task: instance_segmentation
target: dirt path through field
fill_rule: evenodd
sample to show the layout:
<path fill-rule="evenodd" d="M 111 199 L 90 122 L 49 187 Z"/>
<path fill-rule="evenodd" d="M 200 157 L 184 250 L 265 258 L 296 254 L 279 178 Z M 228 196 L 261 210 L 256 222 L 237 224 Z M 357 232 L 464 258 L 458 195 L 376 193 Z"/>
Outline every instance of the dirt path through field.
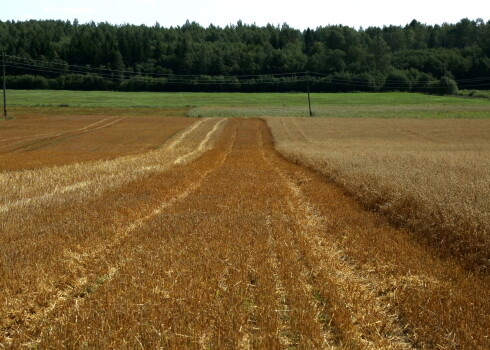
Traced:
<path fill-rule="evenodd" d="M 216 147 L 197 160 L 164 173 L 124 186 L 96 200 L 84 209 L 91 221 L 90 208 L 100 211 L 113 206 L 120 220 L 116 224 L 107 219 L 103 227 L 119 227 L 97 245 L 86 244 L 81 253 L 73 246 L 72 272 L 70 288 L 60 287 L 43 306 L 33 306 L 35 315 L 3 329 L 9 333 L 8 344 L 58 348 L 132 348 L 303 349 L 410 349 L 428 345 L 417 334 L 429 331 L 410 316 L 431 307 L 420 302 L 417 309 L 409 309 L 406 294 L 415 294 L 422 300 L 432 287 L 451 291 L 444 301 L 449 303 L 461 293 L 475 300 L 485 294 L 485 289 L 456 287 L 436 274 L 442 263 L 429 255 L 425 258 L 437 271 L 432 275 L 422 275 L 415 264 L 404 285 L 397 284 L 398 271 L 385 261 L 361 257 L 355 242 L 380 236 L 371 243 L 383 254 L 387 244 L 398 255 L 402 249 L 411 249 L 421 255 L 428 254 L 422 247 L 401 245 L 409 240 L 407 233 L 390 227 L 382 218 L 367 212 L 318 175 L 277 155 L 268 128 L 262 120 L 246 119 L 228 121 Z M 474 328 L 486 327 L 486 320 L 475 320 Z M 464 336 L 458 333 L 446 341 L 454 343 Z M 437 343 L 442 345 L 446 330 L 442 329 Z M 482 304 L 467 312 L 477 316 Z M 434 317 L 436 325 L 444 326 L 441 318 Z M 420 290 L 414 288 L 421 283 L 426 287 Z M 68 219 L 76 215 L 66 211 Z"/>

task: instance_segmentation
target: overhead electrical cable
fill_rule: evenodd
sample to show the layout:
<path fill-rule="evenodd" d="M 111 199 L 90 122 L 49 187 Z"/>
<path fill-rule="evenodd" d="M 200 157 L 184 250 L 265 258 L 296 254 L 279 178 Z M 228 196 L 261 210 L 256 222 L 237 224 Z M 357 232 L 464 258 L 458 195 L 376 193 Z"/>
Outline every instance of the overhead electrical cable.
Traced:
<path fill-rule="evenodd" d="M 402 84 L 400 80 L 381 79 L 378 81 L 375 76 L 363 78 L 358 76 L 350 77 L 348 72 L 345 77 L 338 74 L 330 74 L 318 72 L 299 72 L 241 75 L 198 75 L 162 73 L 127 70 L 118 70 L 103 68 L 95 68 L 88 66 L 73 65 L 62 63 L 15 56 L 5 55 L 7 67 L 36 72 L 43 74 L 72 75 L 93 75 L 108 80 L 121 82 L 125 81 L 142 82 L 159 82 L 165 84 L 200 85 L 249 85 L 297 83 L 329 84 L 368 89 L 379 87 L 384 87 L 403 90 L 410 86 L 414 86 L 420 90 L 429 90 L 433 87 L 418 86 L 416 82 L 409 82 Z M 486 86 L 490 83 L 490 77 L 480 77 L 455 80 L 461 88 L 466 88 Z"/>

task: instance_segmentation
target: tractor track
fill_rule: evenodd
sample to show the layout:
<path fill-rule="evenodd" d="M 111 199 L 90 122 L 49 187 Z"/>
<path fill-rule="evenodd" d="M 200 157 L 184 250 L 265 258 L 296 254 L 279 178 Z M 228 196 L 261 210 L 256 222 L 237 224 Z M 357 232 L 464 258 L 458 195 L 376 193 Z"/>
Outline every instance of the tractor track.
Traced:
<path fill-rule="evenodd" d="M 43 300 L 42 306 L 32 301 L 5 313 L 9 314 L 7 322 L 3 323 L 0 329 L 0 346 L 4 340 L 12 348 L 19 345 L 14 339 L 19 336 L 23 337 L 28 333 L 36 329 L 41 333 L 44 320 L 61 307 L 66 312 L 81 302 L 80 298 L 84 296 L 84 289 L 91 288 L 97 283 L 93 280 L 93 275 L 104 276 L 105 282 L 113 278 L 127 261 L 123 259 L 116 261 L 112 261 L 114 252 L 120 249 L 124 249 L 125 241 L 130 235 L 177 202 L 183 200 L 202 185 L 203 180 L 223 164 L 229 152 L 229 145 L 233 138 L 223 139 L 223 150 L 204 157 L 194 164 L 195 170 L 179 167 L 157 175 L 152 180 L 153 184 L 161 184 L 164 179 L 172 178 L 177 179 L 162 188 L 155 189 L 159 198 L 154 199 L 155 204 L 151 207 L 144 206 L 124 225 L 115 226 L 110 237 L 91 249 L 84 251 L 64 249 L 62 256 L 67 269 L 66 274 L 57 276 L 62 283 L 60 287 L 50 291 L 48 299 Z M 126 196 L 132 192 L 136 194 L 141 188 L 137 181 L 119 188 Z M 169 145 L 172 149 L 202 123 L 198 123 L 190 128 Z M 216 131 L 218 127 L 214 127 L 200 145 L 200 151 L 204 150 L 204 145 Z M 109 206 L 112 200 L 106 197 L 114 197 L 114 194 L 108 194 L 99 200 Z M 152 187 L 149 180 L 145 179 L 139 181 L 143 187 Z M 36 342 L 27 342 L 23 344 L 35 346 Z M 190 157 L 196 152 L 189 152 L 185 157 Z M 179 160 L 173 164 L 182 164 L 183 160 Z M 131 206 L 131 200 L 124 204 Z M 102 271 L 99 269 L 102 261 Z M 221 120 L 218 124 L 225 121 Z"/>
<path fill-rule="evenodd" d="M 21 145 L 7 150 L 7 152 L 12 152 L 31 151 L 44 148 L 59 142 L 62 142 L 71 138 L 99 130 L 109 127 L 121 122 L 123 120 L 127 117 L 122 117 L 120 118 L 113 118 L 105 123 L 105 121 L 111 118 L 106 118 L 98 122 L 94 123 L 82 128 L 71 131 L 61 132 L 62 133 L 49 134 L 33 138 L 25 139 L 21 141 L 2 146 L 4 148 L 10 147 L 20 143 Z"/>

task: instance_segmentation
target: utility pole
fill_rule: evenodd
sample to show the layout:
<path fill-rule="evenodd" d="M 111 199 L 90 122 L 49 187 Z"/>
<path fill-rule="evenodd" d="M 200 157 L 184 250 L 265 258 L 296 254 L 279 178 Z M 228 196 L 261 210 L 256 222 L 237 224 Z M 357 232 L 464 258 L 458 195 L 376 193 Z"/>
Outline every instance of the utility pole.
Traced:
<path fill-rule="evenodd" d="M 6 96 L 6 85 L 5 68 L 6 64 L 5 63 L 5 53 L 2 54 L 3 68 L 3 99 L 4 113 L 4 117 L 7 118 L 7 113 Z"/>
<path fill-rule="evenodd" d="M 307 70 L 306 74 L 307 82 L 307 91 L 308 97 L 309 113 L 310 117 L 314 116 L 313 115 L 311 107 L 310 91 L 309 82 L 309 75 Z"/>

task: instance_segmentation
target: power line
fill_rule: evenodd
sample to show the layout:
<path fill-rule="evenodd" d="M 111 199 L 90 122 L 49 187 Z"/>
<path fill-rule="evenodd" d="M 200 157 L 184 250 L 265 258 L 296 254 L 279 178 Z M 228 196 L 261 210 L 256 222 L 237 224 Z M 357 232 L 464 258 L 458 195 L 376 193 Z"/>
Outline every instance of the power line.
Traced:
<path fill-rule="evenodd" d="M 490 81 L 490 77 L 481 77 L 477 78 L 457 79 L 453 79 L 458 83 L 462 82 L 483 81 Z M 324 73 L 314 72 L 310 72 L 310 74 L 314 75 L 318 75 L 324 77 L 331 77 L 337 79 L 342 79 L 335 75 Z M 345 78 L 347 81 L 347 79 L 351 81 L 358 81 L 363 82 L 361 81 L 366 81 L 366 79 L 353 77 Z M 395 83 L 400 81 L 387 79 L 383 81 L 386 83 Z"/>
<path fill-rule="evenodd" d="M 143 74 L 147 76 L 164 77 L 195 78 L 206 76 L 213 76 L 209 75 L 174 74 L 170 73 L 141 72 L 130 70 L 121 70 L 105 68 L 98 68 L 82 66 L 43 60 L 32 59 L 18 56 L 6 55 L 7 58 L 22 60 L 30 62 L 36 62 L 51 65 L 62 66 L 64 71 L 65 70 L 73 68 L 72 72 L 88 73 L 86 72 L 89 71 L 93 73 L 98 72 L 108 72 L 112 74 L 125 74 L 130 75 L 139 74 Z M 224 76 L 230 78 L 248 78 L 275 77 L 300 76 L 306 76 L 306 72 L 291 72 L 289 73 L 252 74 L 246 75 L 236 75 Z M 454 80 L 458 83 L 483 81 L 490 80 L 490 77 L 477 77 L 479 78 L 456 79 Z M 315 76 L 332 77 L 338 80 L 342 79 L 331 74 L 318 72 L 308 72 L 308 74 Z M 399 84 L 399 81 L 386 79 L 383 84 Z M 356 77 L 352 77 L 347 80 L 353 81 L 364 82 L 365 79 Z M 9 59 L 7 62 L 12 64 L 19 63 Z M 99 75 L 103 75 L 107 76 L 107 73 L 98 73 Z M 28 63 L 29 65 L 39 67 L 39 66 Z M 59 69 L 61 68 L 48 67 L 54 69 Z"/>
<path fill-rule="evenodd" d="M 195 85 L 251 85 L 307 82 L 307 83 L 339 85 L 372 89 L 378 88 L 403 89 L 414 85 L 417 90 L 431 90 L 432 87 L 417 86 L 418 83 L 402 84 L 397 80 L 381 79 L 377 82 L 375 78 L 345 77 L 316 72 L 306 72 L 276 73 L 257 75 L 214 76 L 210 75 L 185 75 L 138 72 L 127 70 L 115 70 L 71 65 L 55 62 L 36 60 L 14 56 L 6 55 L 6 64 L 10 67 L 48 74 L 66 74 L 93 75 L 112 81 L 155 82 L 156 79 L 161 79 L 161 83 L 168 84 Z M 477 78 L 456 80 L 463 88 L 485 86 L 490 83 L 490 76 Z M 33 62 L 43 63 L 43 67 L 33 63 Z M 311 75 L 321 80 L 311 80 Z M 17 59 L 25 62 L 14 61 Z"/>
<path fill-rule="evenodd" d="M 288 82 L 289 81 L 293 82 L 298 81 L 297 76 L 283 77 L 280 78 L 276 77 L 275 78 L 268 75 L 262 75 L 259 80 L 256 75 L 254 79 L 250 79 L 245 81 L 236 79 L 235 77 L 225 76 L 212 76 L 200 75 L 195 78 L 200 78 L 203 80 L 189 80 L 183 79 L 183 76 L 170 76 L 159 79 L 164 79 L 164 82 L 171 83 L 192 83 L 196 82 L 212 84 L 219 84 L 223 83 L 234 84 L 248 84 L 252 83 L 256 84 L 267 83 L 277 83 L 279 79 L 283 79 L 282 81 Z M 90 72 L 78 71 L 47 67 L 41 67 L 34 65 L 9 61 L 9 66 L 16 68 L 45 73 L 46 73 L 86 74 L 84 75 L 95 74 Z M 127 80 L 148 81 L 159 78 L 150 77 L 132 72 L 131 76 L 130 76 L 123 76 L 117 77 L 113 75 L 105 74 L 97 74 L 97 76 L 116 81 Z"/>
<path fill-rule="evenodd" d="M 50 67 L 42 67 L 30 64 L 7 61 L 11 67 L 47 73 L 86 74 L 93 74 L 110 79 L 119 80 L 129 78 L 126 76 L 122 75 L 117 78 L 113 75 L 89 72 L 80 70 L 72 70 Z M 195 78 L 207 79 L 211 82 L 221 82 L 227 80 L 239 83 L 244 81 L 238 79 L 237 76 L 218 76 L 198 75 L 194 75 Z M 289 76 L 267 75 L 251 75 L 255 80 L 260 79 L 261 81 L 281 78 L 288 79 L 296 78 L 298 75 L 289 74 Z M 184 77 L 188 77 L 190 76 L 175 75 L 161 76 L 160 79 L 166 79 L 169 81 L 177 82 L 184 81 Z M 130 76 L 130 78 L 139 77 L 153 78 L 156 79 L 155 77 L 147 76 L 147 74 L 127 71 L 126 75 Z M 244 75 L 239 77 L 245 77 Z M 207 78 L 213 78 L 210 80 Z M 253 80 L 252 78 L 247 80 Z"/>
<path fill-rule="evenodd" d="M 466 84 L 458 85 L 458 87 L 463 88 L 481 87 L 484 86 L 490 86 L 490 82 L 488 83 L 476 84 L 464 85 Z"/>
<path fill-rule="evenodd" d="M 288 83 L 305 82 L 305 79 L 294 79 L 288 78 L 281 80 L 264 79 L 256 80 L 232 80 L 228 79 L 210 80 L 192 80 L 178 79 L 156 78 L 138 75 L 134 75 L 130 77 L 120 77 L 120 78 L 109 75 L 98 74 L 93 77 L 100 77 L 108 80 L 119 81 L 152 82 L 158 82 L 158 79 L 162 79 L 161 83 L 170 84 L 197 85 L 233 85 L 237 84 L 244 85 L 256 85 L 267 84 Z M 89 75 L 93 73 L 67 71 L 56 69 L 50 69 L 35 67 L 37 66 L 12 64 L 8 66 L 12 67 L 36 72 L 51 73 L 64 73 L 71 74 L 78 73 L 81 75 Z M 207 76 L 200 76 L 201 78 L 205 78 Z"/>
<path fill-rule="evenodd" d="M 164 84 L 179 85 L 202 85 L 206 86 L 213 85 L 257 85 L 287 83 L 299 83 L 312 82 L 310 78 L 306 79 L 303 77 L 300 79 L 296 78 L 292 79 L 291 78 L 279 80 L 264 79 L 243 81 L 237 80 L 226 80 L 222 79 L 218 80 L 194 80 L 170 79 L 160 78 Z M 134 75 L 130 77 L 120 77 L 120 78 L 108 75 L 96 74 L 95 77 L 99 77 L 113 81 L 120 81 L 147 82 L 145 83 L 158 82 L 152 77 L 147 77 L 138 75 Z M 338 80 L 330 80 L 326 81 L 315 81 L 316 84 L 328 84 L 361 88 L 367 88 L 371 89 L 376 87 L 367 82 L 363 84 L 353 82 Z M 51 73 L 58 73 L 63 72 L 68 74 L 81 73 L 80 75 L 89 75 L 93 73 L 62 71 L 58 69 L 40 69 L 39 67 L 26 65 L 9 65 L 13 67 L 24 69 L 36 72 Z M 408 86 L 395 85 L 391 85 L 390 88 L 395 89 L 406 89 Z M 426 90 L 430 90 L 430 87 L 418 87 L 418 89 Z M 201 78 L 205 78 L 207 76 L 200 76 Z"/>
<path fill-rule="evenodd" d="M 15 56 L 6 55 L 8 58 L 41 63 L 45 64 L 62 66 L 66 68 L 66 67 L 73 68 L 78 70 L 82 69 L 93 71 L 103 71 L 112 73 L 133 74 L 143 74 L 151 76 L 164 77 L 183 77 L 188 78 L 197 77 L 201 77 L 204 75 L 193 75 L 179 74 L 167 73 L 145 72 L 137 72 L 130 70 L 122 70 L 103 68 L 98 68 L 67 64 L 50 61 L 40 60 Z M 225 76 L 232 78 L 251 78 L 255 77 L 259 78 L 265 76 L 282 77 L 298 75 L 305 75 L 305 72 L 293 72 L 289 73 L 279 73 L 243 75 L 237 75 Z M 12 63 L 18 63 L 14 61 L 10 60 L 8 61 Z"/>

